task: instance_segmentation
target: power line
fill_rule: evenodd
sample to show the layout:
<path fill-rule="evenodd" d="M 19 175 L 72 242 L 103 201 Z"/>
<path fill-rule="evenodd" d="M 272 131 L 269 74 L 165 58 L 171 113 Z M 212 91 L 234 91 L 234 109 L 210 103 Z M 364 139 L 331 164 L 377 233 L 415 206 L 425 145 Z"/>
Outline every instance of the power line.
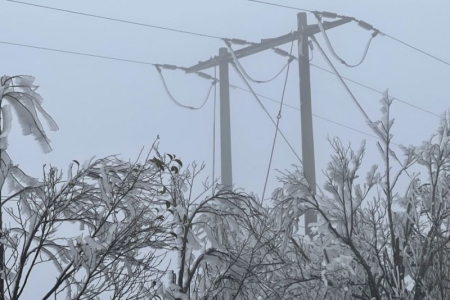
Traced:
<path fill-rule="evenodd" d="M 9 2 L 36 7 L 57 11 L 74 14 L 84 16 L 96 18 L 106 20 L 135 25 L 153 28 L 163 30 L 186 34 L 215 39 L 223 39 L 217 36 L 201 33 L 194 32 L 190 31 L 171 28 L 138 22 L 130 21 L 108 17 L 75 11 L 53 7 L 41 5 L 25 2 L 13 0 L 6 0 Z"/>
<path fill-rule="evenodd" d="M 439 118 L 440 116 L 437 114 L 425 109 L 400 99 L 396 97 L 390 96 L 394 99 L 404 104 L 412 107 Z M 357 85 L 377 93 L 382 95 L 384 93 L 383 92 L 374 88 L 361 83 L 347 77 L 343 76 L 340 76 L 345 80 L 351 82 Z M 312 63 L 310 65 L 318 69 L 326 72 L 330 74 L 335 74 L 334 72 L 319 66 Z"/>
<path fill-rule="evenodd" d="M 312 10 L 302 9 L 294 7 L 283 5 L 272 3 L 262 1 L 252 0 L 247 0 L 250 2 L 254 2 L 269 5 L 285 8 L 293 9 L 303 11 L 309 12 L 313 12 Z"/>
<path fill-rule="evenodd" d="M 414 46 L 397 38 L 384 32 L 385 31 L 378 30 L 380 34 L 385 36 L 412 49 L 421 53 L 435 60 L 450 66 L 450 62 L 449 62 L 438 57 L 425 51 Z M 304 11 L 312 13 L 318 13 L 320 14 L 321 12 L 314 11 L 300 8 L 296 7 L 281 5 L 273 3 L 261 1 L 252 0 L 248 0 L 248 1 L 253 2 L 274 6 L 291 9 L 300 11 Z M 362 21 L 359 21 L 354 18 L 352 18 L 353 20 L 357 22 L 364 27 L 364 25 L 368 25 L 372 27 L 371 25 Z M 330 14 L 334 17 L 339 15 L 332 13 Z"/>
<path fill-rule="evenodd" d="M 348 93 L 360 110 L 361 112 L 364 116 L 366 120 L 368 125 L 373 124 L 373 123 L 370 118 L 360 104 L 350 89 L 347 85 L 342 77 L 339 73 L 318 42 L 313 35 L 311 38 L 314 43 L 316 44 L 319 49 L 321 53 L 329 64 L 332 69 L 333 69 L 334 73 L 338 78 L 340 82 L 341 82 Z M 376 127 L 371 127 L 373 128 L 375 133 L 382 139 L 386 138 L 384 133 L 380 131 L 380 130 L 377 125 Z M 404 168 L 404 166 L 400 160 L 394 154 L 394 157 L 400 165 Z M 392 144 L 398 146 L 397 144 L 390 142 L 389 136 L 388 138 L 387 136 L 388 141 Z M 391 151 L 389 144 L 387 144 L 388 150 Z M 408 172 L 406 171 L 405 171 L 408 176 L 409 176 Z"/>
<path fill-rule="evenodd" d="M 132 63 L 144 65 L 161 66 L 158 64 L 148 62 L 121 58 L 94 54 L 72 51 L 39 46 L 3 41 L 0 40 L 0 44 L 10 45 L 15 46 L 47 51 L 68 54 L 101 59 Z M 441 117 L 439 115 L 430 111 L 400 99 L 396 97 L 391 97 L 404 104 L 412 107 L 437 117 Z M 361 83 L 347 77 L 342 76 L 342 78 L 346 80 L 362 87 L 380 94 L 383 94 L 383 92 L 374 88 Z M 331 74 L 335 74 L 333 72 L 317 65 L 311 63 L 311 66 Z M 274 48 L 278 51 L 285 51 L 280 49 Z M 295 60 L 297 57 L 293 56 Z M 292 107 L 296 109 L 298 108 Z"/>
<path fill-rule="evenodd" d="M 412 104 L 406 101 L 400 99 L 396 97 L 391 97 L 399 102 L 417 109 L 432 115 L 439 118 L 441 117 L 437 114 L 425 109 L 418 106 Z M 382 95 L 384 93 L 383 92 L 374 88 L 364 84 L 356 81 L 350 78 L 344 76 L 340 76 L 345 80 L 351 82 L 357 85 L 377 93 Z M 289 56 L 293 59 L 298 60 L 298 58 L 297 57 L 293 55 L 289 55 L 285 50 L 275 47 L 276 48 L 271 48 L 275 51 L 274 52 L 284 57 L 289 57 Z M 334 72 L 322 67 L 312 63 L 310 63 L 310 65 L 318 69 L 333 75 L 335 74 Z"/>
<path fill-rule="evenodd" d="M 385 36 L 406 46 L 421 53 L 447 65 L 450 66 L 450 63 L 429 53 L 422 50 L 405 42 L 394 37 L 386 33 L 382 32 Z"/>
<path fill-rule="evenodd" d="M 315 114 L 311 114 L 317 118 L 331 123 L 348 129 L 373 138 L 378 139 L 378 137 L 374 135 L 368 133 L 351 127 L 346 125 L 329 119 Z M 281 102 L 277 100 L 257 93 L 255 94 L 259 97 L 273 102 L 279 103 Z M 230 84 L 231 87 L 248 93 L 252 93 L 252 92 L 248 90 L 238 86 Z M 296 110 L 299 111 L 301 110 L 297 107 L 285 103 L 282 105 Z"/>
<path fill-rule="evenodd" d="M 193 110 L 199 110 L 204 107 L 210 96 L 211 92 L 213 88 L 216 84 L 217 80 L 212 81 L 210 86 L 207 92 L 207 94 L 205 98 L 200 106 L 196 107 L 185 105 L 176 100 L 175 98 L 170 91 L 167 84 L 161 69 L 158 65 L 154 67 L 156 68 L 160 78 L 162 82 L 166 92 L 169 97 L 177 106 L 188 109 Z"/>
<path fill-rule="evenodd" d="M 206 103 L 211 93 L 212 89 L 215 84 L 214 80 L 207 92 L 206 98 L 199 107 L 194 107 L 182 104 L 175 99 L 171 93 L 162 74 L 161 68 L 176 70 L 177 69 L 184 69 L 177 66 L 164 64 L 158 64 L 147 62 L 120 58 L 93 54 L 71 51 L 30 45 L 0 41 L 0 44 L 10 45 L 42 50 L 62 53 L 82 56 L 87 57 L 97 58 L 118 61 L 132 63 L 147 65 L 151 65 L 156 68 L 161 79 L 166 92 L 171 100 L 177 105 L 181 107 L 186 108 L 193 110 L 197 110 L 202 108 Z"/>
<path fill-rule="evenodd" d="M 412 104 L 406 101 L 400 99 L 396 97 L 391 97 L 399 102 L 417 109 L 432 115 L 439 118 L 441 117 L 437 114 L 425 109 L 418 106 Z M 347 77 L 341 76 L 344 80 L 351 82 L 357 85 L 377 93 L 382 95 L 384 93 L 383 92 L 374 88 L 356 81 Z M 291 55 L 284 50 L 276 47 L 271 49 L 276 53 L 284 57 L 289 57 L 293 59 L 298 60 L 297 56 Z M 335 74 L 334 72 L 327 69 L 319 66 L 312 63 L 310 63 L 310 65 L 318 69 L 333 75 Z"/>
<path fill-rule="evenodd" d="M 87 57 L 97 58 L 109 60 L 125 62 L 138 64 L 158 66 L 158 64 L 147 62 L 120 58 L 86 53 L 77 52 L 37 46 L 25 44 L 13 43 L 4 41 L 0 41 L 0 44 L 4 44 L 41 50 L 76 55 Z M 332 123 L 360 133 L 372 137 L 376 137 L 372 135 L 354 128 L 348 126 L 323 117 L 313 114 L 314 117 L 319 118 Z M 391 97 L 398 101 L 405 104 L 425 112 L 434 116 L 439 117 L 439 115 L 409 103 L 396 97 Z M 384 93 L 371 87 L 358 82 L 346 77 L 342 76 L 342 78 L 355 84 L 378 93 L 382 94 Z M 329 73 L 334 74 L 333 72 L 314 64 L 310 64 L 313 66 L 321 70 Z M 279 101 L 265 96 L 260 94 L 255 94 L 258 96 L 265 99 L 279 103 Z M 234 85 L 229 85 L 234 88 L 239 89 L 243 91 L 251 93 L 251 91 L 245 89 Z M 287 104 L 282 104 L 293 109 L 300 110 L 300 109 L 294 106 Z M 201 73 L 196 73 L 199 75 Z"/>
<path fill-rule="evenodd" d="M 370 118 L 352 92 L 345 83 L 345 82 L 338 72 L 336 68 L 334 66 L 331 61 L 325 53 L 324 51 L 313 35 L 311 39 L 317 46 L 321 53 L 324 57 L 330 66 L 333 70 L 334 74 L 336 74 L 339 80 L 343 85 L 350 96 L 366 119 L 369 123 L 369 124 L 373 123 Z"/>
<path fill-rule="evenodd" d="M 221 37 L 198 33 L 175 29 L 147 24 L 123 20 L 101 16 L 73 11 L 35 4 L 13 0 L 6 0 L 10 2 L 32 6 L 59 11 L 81 15 L 86 16 L 93 17 L 120 22 L 159 29 L 207 37 L 224 40 Z M 98 58 L 133 63 L 148 65 L 156 65 L 156 64 L 148 62 L 105 56 L 57 49 L 9 42 L 0 41 L 1 44 L 5 44 L 49 51 Z M 380 33 L 407 46 L 412 48 L 441 62 L 450 65 L 449 63 L 428 53 L 417 48 L 383 32 L 380 31 Z M 247 1 L 276 6 L 303 11 L 313 12 L 315 11 L 276 4 L 262 1 L 249 0 Z M 427 110 L 407 102 L 395 97 L 391 97 L 398 101 L 432 115 L 439 117 L 439 115 Z M 341 77 L 346 80 L 363 87 L 383 95 L 383 92 L 370 87 L 343 76 Z M 312 66 L 332 74 L 334 73 L 311 63 Z M 284 67 L 275 77 L 275 78 L 287 67 L 287 63 Z"/>
<path fill-rule="evenodd" d="M 378 30 L 374 30 L 374 32 L 372 33 L 370 38 L 367 43 L 364 51 L 362 57 L 358 63 L 353 64 L 349 64 L 345 61 L 336 53 L 328 36 L 328 35 L 325 30 L 319 13 L 313 13 L 317 20 L 317 23 L 321 32 L 330 51 L 336 59 L 346 66 L 352 68 L 360 66 L 365 60 L 366 57 L 370 47 L 372 40 L 377 36 L 379 32 Z"/>
<path fill-rule="evenodd" d="M 78 55 L 88 57 L 98 58 L 117 61 L 147 65 L 154 65 L 152 66 L 158 65 L 150 62 L 139 61 L 135 60 L 125 59 L 114 57 L 99 55 L 92 54 L 72 51 L 57 49 L 45 47 L 31 45 L 25 44 L 15 43 L 3 41 L 0 41 L 0 44 L 3 44 L 23 47 L 48 51 L 69 54 Z"/>
<path fill-rule="evenodd" d="M 245 69 L 241 64 L 239 60 L 236 56 L 234 51 L 230 43 L 227 39 L 223 39 L 236 65 L 247 79 L 251 81 L 259 84 L 262 83 L 268 83 L 274 80 L 287 68 L 289 68 L 289 66 L 293 59 L 291 58 L 292 56 L 288 59 L 288 61 L 282 68 L 282 69 L 269 79 L 265 80 L 258 80 L 254 79 L 247 73 Z"/>
<path fill-rule="evenodd" d="M 378 137 L 369 133 L 360 130 L 343 124 L 326 118 L 312 113 L 313 117 L 314 117 L 328 122 L 348 129 L 365 135 L 373 138 L 378 139 Z M 230 84 L 230 87 L 247 93 L 254 94 L 260 98 L 262 98 L 276 103 L 280 103 L 281 102 L 277 100 L 266 96 L 261 94 L 256 93 L 253 91 L 248 90 L 242 87 L 232 84 Z M 197 72 L 197 76 L 198 75 L 203 78 L 211 80 L 214 80 L 214 77 L 202 72 Z M 294 106 L 289 104 L 283 103 L 283 106 L 285 106 L 295 110 L 300 111 L 300 108 Z M 332 74 L 335 74 L 332 72 L 322 68 L 324 70 Z"/>

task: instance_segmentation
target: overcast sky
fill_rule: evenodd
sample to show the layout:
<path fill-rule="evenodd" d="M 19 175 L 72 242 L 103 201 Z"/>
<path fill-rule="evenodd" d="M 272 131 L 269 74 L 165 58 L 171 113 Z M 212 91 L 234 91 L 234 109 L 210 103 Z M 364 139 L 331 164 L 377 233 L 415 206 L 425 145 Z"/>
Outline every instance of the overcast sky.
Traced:
<path fill-rule="evenodd" d="M 54 151 L 44 156 L 31 138 L 21 136 L 18 124 L 13 124 L 9 152 L 12 159 L 30 175 L 41 177 L 43 164 L 50 164 L 65 168 L 74 159 L 83 161 L 95 155 L 99 157 L 118 153 L 124 158 L 135 158 L 143 146 L 148 148 L 159 134 L 161 151 L 175 154 L 186 162 L 205 162 L 207 166 L 204 177 L 211 175 L 212 166 L 213 116 L 213 96 L 201 111 L 191 111 L 178 107 L 169 99 L 153 66 L 93 58 L 0 44 L 2 75 L 28 74 L 35 76 L 44 100 L 44 107 L 60 125 L 59 132 L 48 132 Z M 0 5 L 1 30 L 0 41 L 157 63 L 174 64 L 187 67 L 214 56 L 224 44 L 218 40 L 103 20 L 2 1 Z M 297 11 L 243 1 L 47 1 L 41 0 L 33 3 L 115 18 L 231 38 L 239 38 L 254 42 L 286 34 L 296 29 Z M 379 36 L 374 39 L 366 60 L 359 68 L 349 69 L 333 61 L 342 74 L 379 90 L 389 89 L 391 95 L 438 114 L 446 111 L 450 99 L 449 66 L 432 59 L 386 37 Z M 445 1 L 387 1 L 285 1 L 276 3 L 314 10 L 325 10 L 362 19 L 389 34 L 448 61 L 450 44 L 447 21 L 450 4 Z M 261 196 L 275 129 L 264 112 L 250 94 L 231 89 L 231 104 L 233 175 L 236 186 Z M 313 114 L 370 133 L 361 114 L 336 77 L 311 67 Z M 326 166 L 331 150 L 325 137 L 339 136 L 343 142 L 359 145 L 361 140 L 368 139 L 367 164 L 380 162 L 377 151 L 373 151 L 375 139 L 318 118 L 314 118 L 314 131 L 318 184 L 323 185 L 322 169 Z M 392 110 L 396 119 L 394 143 L 417 144 L 432 134 L 437 127 L 439 118 L 396 101 Z M 166 70 L 165 75 L 171 92 L 182 104 L 194 106 L 200 105 L 211 83 L 196 76 Z M 358 61 L 371 33 L 351 23 L 328 32 L 336 51 L 349 63 Z M 250 75 L 258 79 L 269 79 L 286 63 L 285 59 L 268 51 L 243 59 L 241 63 Z M 282 112 L 281 129 L 301 156 L 300 111 L 285 107 Z M 275 151 L 268 192 L 277 187 L 275 169 L 292 169 L 291 164 L 298 164 L 296 157 L 279 136 Z M 371 118 L 375 119 L 380 116 L 379 94 L 351 84 L 352 90 Z M 298 65 L 294 62 L 290 71 L 285 99 L 285 103 L 299 108 Z M 284 73 L 277 80 L 265 85 L 252 85 L 257 92 L 280 100 L 283 86 Z M 315 49 L 312 63 L 328 68 L 320 53 Z M 277 114 L 279 104 L 262 100 L 274 118 Z M 239 76 L 230 68 L 230 83 L 245 87 Z M 220 147 L 217 139 L 217 177 L 220 169 Z M 308 15 L 309 24 L 315 24 L 314 16 Z M 325 49 L 323 38 L 316 37 Z M 283 45 L 286 51 L 290 45 Z"/>
<path fill-rule="evenodd" d="M 149 146 L 159 134 L 161 151 L 175 153 L 186 162 L 204 161 L 208 168 L 204 175 L 211 175 L 212 151 L 213 96 L 201 111 L 190 111 L 174 105 L 166 94 L 154 68 L 149 66 L 52 52 L 0 44 L 2 73 L 7 75 L 28 74 L 35 76 L 41 95 L 45 98 L 44 106 L 60 126 L 59 132 L 49 133 L 54 151 L 46 156 L 42 154 L 31 138 L 20 136 L 17 124 L 10 140 L 10 156 L 31 175 L 39 176 L 44 162 L 64 167 L 73 159 L 83 161 L 94 155 L 99 157 L 111 154 L 120 154 L 125 158 L 134 158 L 143 146 Z M 217 54 L 219 48 L 224 46 L 222 41 L 65 13 L 3 1 L 1 5 L 2 41 L 150 62 L 190 66 Z M 256 41 L 285 34 L 296 29 L 296 11 L 244 1 L 111 1 L 47 1 L 41 0 L 34 3 L 116 18 L 225 37 Z M 449 66 L 431 59 L 385 37 L 379 36 L 374 39 L 366 60 L 359 68 L 349 69 L 332 60 L 343 74 L 380 90 L 389 88 L 391 95 L 439 114 L 446 110 L 450 92 L 448 82 Z M 450 42 L 445 31 L 446 12 L 450 5 L 443 2 L 417 2 L 413 6 L 401 1 L 392 2 L 324 1 L 284 1 L 279 3 L 308 9 L 331 11 L 361 19 L 390 34 L 444 59 L 450 60 L 448 52 Z M 273 125 L 250 94 L 237 90 L 231 90 L 233 176 L 235 185 L 261 195 L 274 133 Z M 311 67 L 313 114 L 368 132 L 364 119 L 336 77 Z M 396 143 L 417 143 L 430 135 L 437 126 L 438 118 L 397 102 L 393 110 L 396 120 Z M 339 136 L 343 141 L 357 144 L 366 137 L 369 146 L 374 145 L 374 139 L 315 117 L 314 130 L 318 177 L 331 152 L 325 137 Z M 329 31 L 329 36 L 337 52 L 349 63 L 358 61 L 371 33 L 351 23 Z M 171 91 L 180 102 L 194 106 L 201 104 L 210 83 L 193 75 L 167 71 L 165 75 Z M 263 79 L 271 77 L 285 64 L 285 59 L 268 51 L 242 60 L 242 64 L 253 77 Z M 284 107 L 280 127 L 301 156 L 299 111 Z M 379 116 L 379 95 L 363 88 L 349 84 L 369 116 L 375 119 Z M 275 151 L 273 169 L 285 169 L 298 162 L 283 140 L 279 138 Z M 285 103 L 299 107 L 298 67 L 295 61 L 290 71 Z M 280 100 L 285 73 L 270 84 L 254 86 L 255 91 Z M 264 104 L 275 118 L 279 105 L 264 99 Z M 313 63 L 328 68 L 320 53 L 315 48 Z M 231 68 L 229 81 L 240 86 L 245 85 Z M 272 172 L 269 187 L 276 187 L 276 172 Z M 308 15 L 309 23 L 315 24 L 314 16 Z M 377 160 L 376 154 L 369 151 L 370 159 Z M 326 47 L 319 34 L 317 39 Z M 220 160 L 217 152 L 218 169 Z"/>

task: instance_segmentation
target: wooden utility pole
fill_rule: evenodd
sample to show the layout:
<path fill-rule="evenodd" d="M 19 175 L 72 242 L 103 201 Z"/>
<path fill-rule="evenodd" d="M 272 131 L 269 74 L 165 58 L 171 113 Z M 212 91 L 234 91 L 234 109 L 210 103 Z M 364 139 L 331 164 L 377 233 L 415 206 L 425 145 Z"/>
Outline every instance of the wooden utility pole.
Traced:
<path fill-rule="evenodd" d="M 311 93 L 309 52 L 308 35 L 302 34 L 298 40 L 298 51 L 299 73 L 300 99 L 301 123 L 302 152 L 303 168 L 304 174 L 312 192 L 316 193 L 315 157 L 314 150 L 313 123 L 312 116 Z M 310 236 L 311 232 L 309 224 L 317 222 L 317 218 L 312 210 L 305 211 L 305 234 Z M 298 32 L 303 32 L 307 25 L 307 14 L 303 12 L 297 14 L 298 28 Z"/>
<path fill-rule="evenodd" d="M 219 65 L 220 91 L 220 130 L 221 152 L 221 183 L 227 188 L 231 189 L 232 185 L 232 164 L 231 141 L 230 109 L 229 75 L 229 65 L 227 59 L 221 59 Z M 219 53 L 219 58 L 224 58 L 228 53 L 227 48 L 220 48 Z"/>
<path fill-rule="evenodd" d="M 308 37 L 320 32 L 319 25 L 307 25 L 306 13 L 300 13 L 297 15 L 298 25 L 298 30 L 294 32 L 275 38 L 261 40 L 261 43 L 255 43 L 250 46 L 235 51 L 236 58 L 239 59 L 298 40 L 299 54 L 300 92 L 302 149 L 303 167 L 306 178 L 312 191 L 316 193 L 315 166 L 311 98 L 310 73 Z M 232 182 L 231 153 L 230 107 L 229 102 L 229 92 L 228 65 L 233 59 L 227 49 L 221 48 L 219 55 L 190 67 L 185 70 L 188 73 L 198 72 L 202 70 L 218 66 L 220 67 L 220 107 L 221 111 L 220 115 L 221 119 L 221 156 L 222 184 L 226 186 L 231 186 Z M 353 19 L 346 17 L 341 17 L 341 19 L 331 22 L 324 22 L 322 27 L 326 30 L 351 22 Z M 312 211 L 307 211 L 305 215 L 305 234 L 310 234 L 309 224 L 316 221 L 316 217 Z"/>

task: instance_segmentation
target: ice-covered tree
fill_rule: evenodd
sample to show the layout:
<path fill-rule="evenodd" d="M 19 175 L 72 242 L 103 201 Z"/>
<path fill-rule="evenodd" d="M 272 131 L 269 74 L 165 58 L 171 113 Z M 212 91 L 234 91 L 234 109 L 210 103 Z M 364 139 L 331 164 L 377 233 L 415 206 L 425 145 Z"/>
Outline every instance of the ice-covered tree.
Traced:
<path fill-rule="evenodd" d="M 164 203 L 159 198 L 162 188 L 159 183 L 161 170 L 148 156 L 140 163 L 123 161 L 116 157 L 111 157 L 88 161 L 81 165 L 75 160 L 64 175 L 58 168 L 44 166 L 41 181 L 28 176 L 13 164 L 7 152 L 7 139 L 11 128 L 12 116 L 11 107 L 15 110 L 18 122 L 24 135 L 32 135 L 45 153 L 51 150 L 48 138 L 38 118 L 38 113 L 46 119 L 51 130 L 57 130 L 56 122 L 41 108 L 42 100 L 33 84 L 34 78 L 30 76 L 5 77 L 0 78 L 1 110 L 2 124 L 0 138 L 1 174 L 0 188 L 9 188 L 9 195 L 2 197 L 0 210 L 4 215 L 0 219 L 1 299 L 21 299 L 26 293 L 30 294 L 38 279 L 42 295 L 34 292 L 35 299 L 98 299 L 102 296 L 112 299 L 150 299 L 155 297 L 164 269 L 158 268 L 166 252 L 157 250 L 167 247 L 168 226 L 161 208 Z"/>
<path fill-rule="evenodd" d="M 285 244 L 285 261 L 288 272 L 277 272 L 278 288 L 284 292 L 283 299 L 382 299 L 448 299 L 450 295 L 449 271 L 450 245 L 449 220 L 450 208 L 450 147 L 448 130 L 450 123 L 448 116 L 443 117 L 437 133 L 429 140 L 418 146 L 403 147 L 403 159 L 392 150 L 392 136 L 391 131 L 394 121 L 389 116 L 392 100 L 386 93 L 381 100 L 383 116 L 381 120 L 370 124 L 380 141 L 376 145 L 380 152 L 384 166 L 380 168 L 374 165 L 361 179 L 359 174 L 365 151 L 364 143 L 357 152 L 345 146 L 337 139 L 329 140 L 335 152 L 325 172 L 326 180 L 323 193 L 312 194 L 300 168 L 281 177 L 284 187 L 275 191 L 273 217 L 278 223 L 281 238 Z M 297 229 L 298 219 L 306 209 L 312 209 L 318 216 L 318 223 L 313 225 L 313 238 L 300 236 Z M 406 176 L 410 184 L 406 187 L 397 184 L 402 176 Z"/>
<path fill-rule="evenodd" d="M 26 175 L 22 170 L 12 163 L 11 159 L 7 152 L 8 144 L 8 138 L 12 125 L 13 114 L 12 109 L 15 111 L 18 123 L 20 124 L 24 135 L 32 135 L 45 153 L 51 151 L 50 142 L 38 117 L 38 113 L 46 120 L 51 131 L 59 129 L 54 121 L 45 111 L 41 105 L 43 101 L 42 97 L 36 92 L 38 86 L 34 85 L 34 77 L 23 75 L 18 76 L 4 76 L 0 78 L 0 117 L 2 122 L 0 130 L 0 168 L 1 172 L 0 179 L 0 238 L 4 239 L 3 220 L 4 203 L 2 199 L 4 185 L 7 183 L 11 192 L 19 192 L 30 187 L 38 186 L 40 184 L 36 180 Z M 5 289 L 5 249 L 3 244 L 0 244 L 0 293 L 3 297 Z"/>
<path fill-rule="evenodd" d="M 276 258 L 278 251 L 270 227 L 268 210 L 262 207 L 257 199 L 238 190 L 233 191 L 215 184 L 217 182 L 203 183 L 203 189 L 196 188 L 199 175 L 205 165 L 192 164 L 180 171 L 180 163 L 173 154 L 154 159 L 162 169 L 170 171 L 171 175 L 161 182 L 165 196 L 166 206 L 173 227 L 170 233 L 172 240 L 170 244 L 171 254 L 176 256 L 177 261 L 167 275 L 167 281 L 161 290 L 161 296 L 165 299 L 225 299 L 258 299 L 261 295 L 264 300 L 273 292 L 260 285 L 257 278 L 268 275 L 271 267 L 275 268 L 280 263 Z"/>

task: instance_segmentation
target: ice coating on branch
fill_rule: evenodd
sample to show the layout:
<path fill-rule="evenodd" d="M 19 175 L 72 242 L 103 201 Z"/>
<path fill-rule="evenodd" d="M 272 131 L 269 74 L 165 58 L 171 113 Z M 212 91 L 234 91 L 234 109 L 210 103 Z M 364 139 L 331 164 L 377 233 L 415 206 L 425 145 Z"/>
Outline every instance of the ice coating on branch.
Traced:
<path fill-rule="evenodd" d="M 14 109 L 19 123 L 22 128 L 23 135 L 33 135 L 35 139 L 41 147 L 44 152 L 46 153 L 51 151 L 50 142 L 41 124 L 38 113 L 45 119 L 51 131 L 59 130 L 55 122 L 47 112 L 43 109 L 41 105 L 43 101 L 42 97 L 36 92 L 37 87 L 33 85 L 34 77 L 22 75 L 13 77 L 5 76 L 1 77 L 0 82 L 0 90 L 3 103 L 7 102 L 10 105 L 3 105 L 2 109 L 2 116 L 5 120 L 3 122 L 3 126 L 6 135 L 1 134 L 0 149 L 7 149 L 6 137 L 11 127 L 12 114 L 10 113 L 11 107 Z"/>
<path fill-rule="evenodd" d="M 2 121 L 2 131 L 0 135 L 0 149 L 5 150 L 8 148 L 7 138 L 11 129 L 12 118 L 11 107 L 11 106 L 6 104 L 2 107 L 1 111 Z"/>

